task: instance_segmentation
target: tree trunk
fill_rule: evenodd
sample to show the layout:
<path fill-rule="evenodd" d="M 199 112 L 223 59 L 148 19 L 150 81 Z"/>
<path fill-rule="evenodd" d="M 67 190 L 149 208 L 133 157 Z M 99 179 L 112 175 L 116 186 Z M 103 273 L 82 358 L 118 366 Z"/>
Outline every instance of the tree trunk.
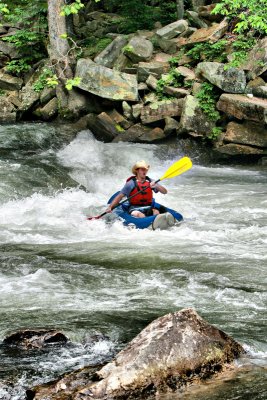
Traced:
<path fill-rule="evenodd" d="M 184 0 L 176 0 L 177 6 L 177 20 L 183 19 L 184 15 Z"/>
<path fill-rule="evenodd" d="M 67 39 L 62 38 L 62 35 L 67 35 L 66 22 L 66 16 L 60 16 L 61 9 L 64 5 L 64 0 L 48 0 L 48 16 L 49 38 L 48 52 L 52 66 L 55 68 L 56 73 L 59 83 L 56 89 L 57 95 L 59 102 L 59 106 L 61 110 L 67 108 L 68 104 L 68 94 L 65 88 L 65 83 L 67 79 L 73 79 L 73 73 L 71 68 L 70 47 Z"/>

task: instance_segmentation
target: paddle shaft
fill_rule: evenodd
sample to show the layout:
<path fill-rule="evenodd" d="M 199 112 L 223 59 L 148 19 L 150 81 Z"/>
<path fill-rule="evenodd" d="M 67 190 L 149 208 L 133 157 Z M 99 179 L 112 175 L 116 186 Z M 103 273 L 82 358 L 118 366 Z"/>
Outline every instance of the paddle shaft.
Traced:
<path fill-rule="evenodd" d="M 130 196 L 124 200 L 120 202 L 115 206 L 114 206 L 112 210 L 118 207 L 124 203 L 128 201 L 135 196 L 140 193 L 144 192 L 144 190 L 139 190 L 139 191 Z M 96 217 L 91 217 L 87 218 L 88 220 L 97 219 L 98 219 L 109 213 L 109 212 L 106 211 L 104 212 L 98 216 Z M 159 179 L 155 181 L 155 184 L 159 182 L 162 179 Z"/>

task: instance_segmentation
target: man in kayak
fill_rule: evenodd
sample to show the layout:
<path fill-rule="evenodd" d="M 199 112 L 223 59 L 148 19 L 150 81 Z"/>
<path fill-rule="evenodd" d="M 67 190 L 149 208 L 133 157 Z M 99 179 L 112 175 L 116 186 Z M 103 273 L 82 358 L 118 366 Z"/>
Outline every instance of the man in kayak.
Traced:
<path fill-rule="evenodd" d="M 135 163 L 132 169 L 133 176 L 129 177 L 126 182 L 124 186 L 119 193 L 107 208 L 106 212 L 111 212 L 114 207 L 126 196 L 127 197 L 134 196 L 129 200 L 130 206 L 128 212 L 133 216 L 139 218 L 143 218 L 148 216 L 157 215 L 161 213 L 165 212 L 165 207 L 162 206 L 161 209 L 153 208 L 153 190 L 155 193 L 159 192 L 165 194 L 167 193 L 167 189 L 161 185 L 152 180 L 146 175 L 148 170 L 151 167 L 146 162 L 142 160 Z"/>

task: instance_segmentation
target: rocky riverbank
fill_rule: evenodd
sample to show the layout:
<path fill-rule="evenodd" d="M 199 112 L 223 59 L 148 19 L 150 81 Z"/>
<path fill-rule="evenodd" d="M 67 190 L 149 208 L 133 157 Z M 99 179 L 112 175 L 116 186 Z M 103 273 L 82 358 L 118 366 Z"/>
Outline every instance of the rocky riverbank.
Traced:
<path fill-rule="evenodd" d="M 20 77 L 13 76 L 6 71 L 5 65 L 7 61 L 19 59 L 20 55 L 13 44 L 2 40 L 21 27 L 4 24 L 1 28 L 1 39 L 0 103 L 1 107 L 0 121 L 4 123 L 38 119 L 44 121 L 62 120 L 77 121 L 82 118 L 81 126 L 91 129 L 97 139 L 107 142 L 125 141 L 151 143 L 162 141 L 171 136 L 177 137 L 178 141 L 183 138 L 191 138 L 197 142 L 205 140 L 217 157 L 235 160 L 252 161 L 266 163 L 267 153 L 267 38 L 263 38 L 253 45 L 246 59 L 237 67 L 231 65 L 234 52 L 233 44 L 234 36 L 227 20 L 211 13 L 215 4 L 199 5 L 194 4 L 193 9 L 186 11 L 184 18 L 162 27 L 159 23 L 152 31 L 141 31 L 128 35 L 117 34 L 118 16 L 98 11 L 89 12 L 74 18 L 74 29 L 80 38 L 91 36 L 108 38 L 110 42 L 104 50 L 93 57 L 83 47 L 76 60 L 75 73 L 76 82 L 69 94 L 68 111 L 62 112 L 56 93 L 56 88 L 40 87 L 40 78 L 44 72 L 44 68 L 49 68 L 50 60 L 43 60 L 33 67 L 31 71 Z M 200 53 L 196 59 L 197 45 L 201 45 Z M 205 47 L 212 53 L 204 52 Z"/>

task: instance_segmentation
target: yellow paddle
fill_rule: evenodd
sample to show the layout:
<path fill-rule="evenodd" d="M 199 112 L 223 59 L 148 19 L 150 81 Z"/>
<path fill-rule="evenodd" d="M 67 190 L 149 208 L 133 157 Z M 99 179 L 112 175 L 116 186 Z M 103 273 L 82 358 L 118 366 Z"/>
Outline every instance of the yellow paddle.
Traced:
<path fill-rule="evenodd" d="M 187 157 L 183 157 L 183 158 L 177 161 L 170 166 L 161 178 L 155 181 L 155 183 L 156 183 L 165 179 L 167 179 L 175 177 L 185 172 L 191 168 L 192 166 L 192 161 Z M 119 203 L 114 207 L 112 208 L 114 209 L 126 202 L 137 194 L 142 192 L 142 189 L 131 196 L 127 198 Z M 89 217 L 86 219 L 91 220 L 98 219 L 107 214 L 109 212 L 105 212 L 97 216 L 93 217 Z"/>

